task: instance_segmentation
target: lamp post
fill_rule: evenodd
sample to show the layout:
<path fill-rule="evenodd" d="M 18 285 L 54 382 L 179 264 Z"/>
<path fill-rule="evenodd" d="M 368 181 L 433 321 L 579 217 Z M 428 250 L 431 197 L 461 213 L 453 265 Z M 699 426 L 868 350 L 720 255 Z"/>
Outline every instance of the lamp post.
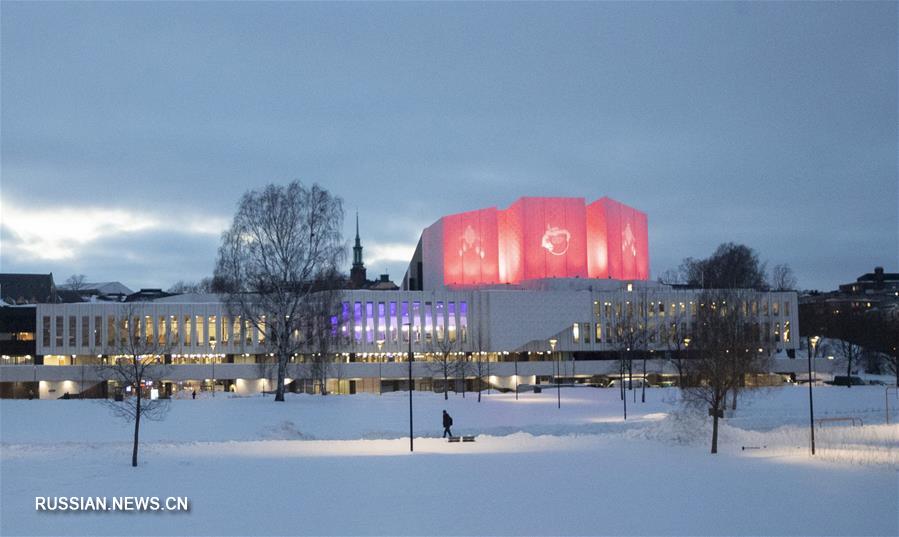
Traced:
<path fill-rule="evenodd" d="M 811 452 L 813 456 L 815 453 L 814 418 L 813 407 L 813 393 L 812 362 L 813 356 L 818 342 L 820 338 L 818 336 L 808 337 L 809 348 L 808 351 L 808 371 L 809 377 L 808 381 L 809 387 L 809 401 L 810 423 L 810 430 Z"/>
<path fill-rule="evenodd" d="M 214 336 L 210 336 L 209 342 L 212 352 L 212 396 L 215 397 L 215 383 L 216 383 L 214 370 L 216 358 L 215 355 L 216 340 Z"/>
<path fill-rule="evenodd" d="M 689 346 L 691 342 L 691 338 L 686 337 L 683 339 L 685 350 L 685 354 L 688 355 L 683 358 L 687 360 L 688 356 Z M 679 383 L 681 384 L 683 383 L 682 366 L 682 361 L 681 364 L 681 370 L 679 370 L 679 376 L 680 374 Z M 679 386 L 679 388 L 683 389 L 683 386 Z"/>
<path fill-rule="evenodd" d="M 519 396 L 519 388 L 518 367 L 518 361 L 516 356 L 516 359 L 514 363 L 515 373 L 515 399 L 518 400 Z"/>
<path fill-rule="evenodd" d="M 413 396 L 412 392 L 413 388 L 412 363 L 414 360 L 414 356 L 412 350 L 412 324 L 411 323 L 404 323 L 403 326 L 408 326 L 408 339 L 409 343 L 408 350 L 408 371 L 409 393 L 409 408 L 410 452 L 414 452 L 413 419 Z"/>
<path fill-rule="evenodd" d="M 557 406 L 560 410 L 561 407 L 560 384 L 558 374 L 558 368 L 559 364 L 555 361 L 555 357 L 554 350 L 557 343 L 557 340 L 553 338 L 548 341 L 550 345 L 552 354 L 550 358 L 554 360 L 554 365 L 556 365 L 556 373 L 557 395 Z"/>
<path fill-rule="evenodd" d="M 378 348 L 378 357 L 379 379 L 379 397 L 382 393 L 382 372 L 381 365 L 382 361 L 381 350 L 386 340 L 380 339 L 376 341 Z"/>

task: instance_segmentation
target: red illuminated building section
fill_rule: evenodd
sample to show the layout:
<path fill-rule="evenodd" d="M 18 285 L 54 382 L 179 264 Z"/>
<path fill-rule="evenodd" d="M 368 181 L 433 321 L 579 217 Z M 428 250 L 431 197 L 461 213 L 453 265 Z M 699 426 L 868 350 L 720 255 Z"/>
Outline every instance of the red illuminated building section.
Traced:
<path fill-rule="evenodd" d="M 471 287 L 494 284 L 515 284 L 528 280 L 548 278 L 591 278 L 635 280 L 649 279 L 648 232 L 646 214 L 605 197 L 586 206 L 584 198 L 522 197 L 505 210 L 493 208 L 477 210 L 444 217 L 424 231 L 422 237 L 423 280 L 427 288 L 432 288 L 439 282 L 448 287 Z"/>

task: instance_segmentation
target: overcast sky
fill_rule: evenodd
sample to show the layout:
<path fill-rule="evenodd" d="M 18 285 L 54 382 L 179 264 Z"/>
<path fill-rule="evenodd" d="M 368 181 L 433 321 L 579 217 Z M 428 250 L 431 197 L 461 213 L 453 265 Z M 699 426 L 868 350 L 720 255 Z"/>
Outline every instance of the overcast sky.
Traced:
<path fill-rule="evenodd" d="M 118 280 L 131 287 L 167 287 L 178 280 L 196 280 L 211 273 L 219 240 L 243 191 L 295 179 L 318 183 L 345 199 L 347 242 L 353 238 L 353 213 L 358 208 L 369 278 L 387 270 L 399 282 L 423 227 L 445 214 L 489 206 L 506 207 L 521 195 L 584 197 L 591 201 L 607 195 L 648 213 L 652 278 L 689 256 L 708 256 L 721 241 L 742 242 L 772 264 L 790 263 L 803 288 L 830 289 L 880 265 L 899 272 L 899 191 L 897 173 L 897 3 L 580 3 L 576 4 L 38 3 L 2 3 L 2 196 L 0 200 L 0 271 L 53 273 L 58 284 L 74 273 L 86 273 L 88 281 Z"/>

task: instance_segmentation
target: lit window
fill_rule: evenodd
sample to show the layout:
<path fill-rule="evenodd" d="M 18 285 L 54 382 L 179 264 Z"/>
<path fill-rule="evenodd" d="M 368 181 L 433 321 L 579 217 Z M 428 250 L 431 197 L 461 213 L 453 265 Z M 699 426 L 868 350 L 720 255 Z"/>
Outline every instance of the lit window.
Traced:
<path fill-rule="evenodd" d="M 633 290 L 633 284 L 631 283 L 627 283 L 627 292 L 632 292 Z"/>
<path fill-rule="evenodd" d="M 579 340 L 579 336 L 580 328 L 579 323 L 575 323 L 573 324 L 572 333 L 573 340 L 576 344 Z"/>
<path fill-rule="evenodd" d="M 366 320 L 365 325 L 366 343 L 374 343 L 374 306 L 373 302 L 366 302 L 365 306 L 365 310 Z"/>
<path fill-rule="evenodd" d="M 378 302 L 377 310 L 378 312 L 378 338 L 381 340 L 387 340 L 387 327 L 386 306 L 384 302 Z"/>

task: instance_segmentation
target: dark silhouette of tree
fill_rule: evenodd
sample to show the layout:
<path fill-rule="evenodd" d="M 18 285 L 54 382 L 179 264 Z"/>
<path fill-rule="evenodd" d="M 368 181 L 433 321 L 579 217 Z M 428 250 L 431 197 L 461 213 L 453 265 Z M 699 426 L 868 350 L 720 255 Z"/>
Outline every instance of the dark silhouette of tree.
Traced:
<path fill-rule="evenodd" d="M 164 357 L 169 351 L 171 346 L 164 336 L 158 333 L 154 334 L 149 328 L 142 310 L 133 303 L 124 305 L 115 325 L 114 343 L 107 363 L 95 366 L 100 379 L 118 381 L 123 392 L 123 401 L 105 400 L 104 404 L 118 417 L 134 424 L 133 434 L 132 466 L 136 468 L 138 461 L 139 433 L 142 420 L 158 421 L 164 419 L 168 409 L 168 399 L 148 399 L 144 394 L 155 386 L 162 388 L 161 381 L 169 371 L 169 367 L 164 364 Z M 126 395 L 129 386 L 131 395 Z"/>
<path fill-rule="evenodd" d="M 681 278 L 686 284 L 692 287 L 706 289 L 746 289 L 767 290 L 768 286 L 766 280 L 766 263 L 760 262 L 757 254 L 753 249 L 741 244 L 725 243 L 719 246 L 709 258 L 703 259 L 685 258 L 680 266 Z"/>
<path fill-rule="evenodd" d="M 744 389 L 746 378 L 767 372 L 768 354 L 759 351 L 757 334 L 747 316 L 743 314 L 740 304 L 750 298 L 749 293 L 739 290 L 712 290 L 703 292 L 698 298 L 699 306 L 696 317 L 696 327 L 690 342 L 691 358 L 686 363 L 689 381 L 682 391 L 686 403 L 702 412 L 708 411 L 713 419 L 711 453 L 715 454 L 718 450 L 718 421 L 723 415 L 728 393 L 732 393 L 736 397 Z"/>
<path fill-rule="evenodd" d="M 321 278 L 314 284 L 315 292 L 311 294 L 305 305 L 306 315 L 304 315 L 302 334 L 310 374 L 314 383 L 320 385 L 320 395 L 327 395 L 326 381 L 335 362 L 331 351 L 336 345 L 339 335 L 338 331 L 339 327 L 338 314 L 340 310 L 341 290 L 346 284 L 345 278 L 335 270 L 331 270 L 322 274 Z"/>
<path fill-rule="evenodd" d="M 679 308 L 668 312 L 668 320 L 659 322 L 665 325 L 660 331 L 666 347 L 668 351 L 668 361 L 674 366 L 678 376 L 678 386 L 683 387 L 685 378 L 685 363 L 687 359 L 687 353 L 689 349 L 690 333 L 690 327 L 688 323 L 689 318 L 686 312 Z"/>
<path fill-rule="evenodd" d="M 346 253 L 341 234 L 343 218 L 342 201 L 318 185 L 307 187 L 297 181 L 285 186 L 269 185 L 258 191 L 248 191 L 242 198 L 231 226 L 223 235 L 215 270 L 215 280 L 224 293 L 229 314 L 249 320 L 264 337 L 264 344 L 277 360 L 276 401 L 284 401 L 284 382 L 287 366 L 292 356 L 301 351 L 305 343 L 297 335 L 309 320 L 311 295 L 317 290 L 315 285 L 337 270 Z"/>
<path fill-rule="evenodd" d="M 65 284 L 67 288 L 73 291 L 80 291 L 86 287 L 86 276 L 83 274 L 73 274 L 66 280 Z"/>
<path fill-rule="evenodd" d="M 456 351 L 458 347 L 458 343 L 447 335 L 442 339 L 433 338 L 436 340 L 430 345 L 431 353 L 435 356 L 435 360 L 428 362 L 428 366 L 431 371 L 443 376 L 443 389 L 444 399 L 448 400 L 448 393 L 449 379 L 451 375 L 455 377 L 462 372 L 464 381 L 464 354 L 458 354 Z"/>
<path fill-rule="evenodd" d="M 180 280 L 167 289 L 167 293 L 178 294 L 196 293 L 200 294 L 211 293 L 215 292 L 214 287 L 214 282 L 212 277 L 205 277 L 196 282 L 192 282 Z"/>
<path fill-rule="evenodd" d="M 770 286 L 771 290 L 776 291 L 791 291 L 796 289 L 797 285 L 797 280 L 791 268 L 788 264 L 778 264 L 772 268 Z"/>

